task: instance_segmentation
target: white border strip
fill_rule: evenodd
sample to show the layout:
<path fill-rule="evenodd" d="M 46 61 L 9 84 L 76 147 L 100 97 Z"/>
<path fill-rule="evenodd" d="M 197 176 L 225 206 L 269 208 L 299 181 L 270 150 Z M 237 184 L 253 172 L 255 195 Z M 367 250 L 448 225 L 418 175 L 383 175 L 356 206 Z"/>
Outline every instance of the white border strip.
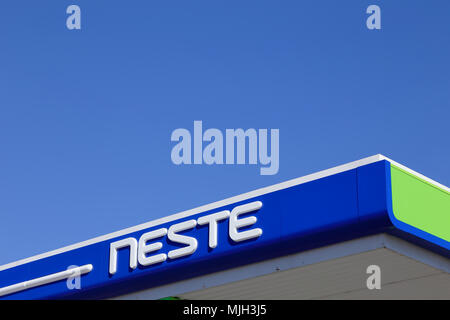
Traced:
<path fill-rule="evenodd" d="M 448 192 L 450 192 L 450 189 L 447 187 L 423 175 L 411 169 L 384 156 L 380 155 L 383 159 L 388 161 L 392 164 L 398 167 L 403 170 L 408 172 L 416 176 L 421 179 L 426 181 L 431 184 Z"/>
<path fill-rule="evenodd" d="M 353 169 L 362 166 L 383 160 L 389 161 L 395 165 L 418 176 L 423 179 L 443 189 L 448 190 L 448 188 L 418 173 L 399 164 L 380 154 L 372 156 L 315 173 L 249 192 L 209 204 L 168 216 L 135 226 L 94 238 L 58 249 L 37 255 L 0 266 L 1 271 L 34 261 L 96 243 L 148 228 L 207 211 L 262 195 L 283 189 L 298 185 Z"/>
<path fill-rule="evenodd" d="M 22 282 L 12 285 L 6 287 L 0 288 L 0 297 L 10 294 L 15 293 L 29 289 L 58 281 L 72 277 L 82 275 L 91 272 L 93 268 L 92 264 L 88 264 L 82 266 L 51 274 L 46 276 L 41 277 Z"/>

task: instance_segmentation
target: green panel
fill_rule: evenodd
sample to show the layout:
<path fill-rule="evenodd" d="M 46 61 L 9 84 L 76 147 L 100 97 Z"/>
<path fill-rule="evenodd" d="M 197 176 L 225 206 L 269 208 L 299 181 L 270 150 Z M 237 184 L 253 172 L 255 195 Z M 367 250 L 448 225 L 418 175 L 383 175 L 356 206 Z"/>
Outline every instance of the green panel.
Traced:
<path fill-rule="evenodd" d="M 396 219 L 447 241 L 450 241 L 450 193 L 418 177 L 391 164 L 392 201 L 393 209 L 393 213 Z"/>

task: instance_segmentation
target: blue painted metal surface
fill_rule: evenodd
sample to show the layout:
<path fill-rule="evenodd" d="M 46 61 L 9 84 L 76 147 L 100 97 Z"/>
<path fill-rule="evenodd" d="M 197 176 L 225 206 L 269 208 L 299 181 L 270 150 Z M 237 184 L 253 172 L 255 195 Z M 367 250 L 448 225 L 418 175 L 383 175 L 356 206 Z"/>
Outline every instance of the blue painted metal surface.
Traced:
<path fill-rule="evenodd" d="M 71 265 L 79 265 L 92 264 L 94 268 L 90 273 L 82 276 L 82 290 L 67 290 L 66 281 L 56 282 L 9 295 L 0 298 L 7 299 L 103 298 L 169 283 L 204 274 L 317 247 L 370 234 L 392 230 L 393 226 L 389 219 L 390 197 L 390 167 L 388 161 L 380 161 L 368 165 L 274 192 L 150 228 L 142 230 L 21 265 L 0 272 L 0 287 L 2 287 L 65 270 Z M 208 226 L 199 226 L 182 234 L 197 238 L 198 248 L 192 255 L 146 267 L 139 266 L 132 271 L 129 267 L 129 252 L 127 248 L 118 251 L 117 274 L 109 275 L 109 255 L 110 243 L 132 236 L 138 239 L 143 233 L 163 227 L 168 228 L 173 224 L 223 210 L 231 210 L 238 205 L 259 200 L 264 204 L 259 211 L 250 213 L 259 219 L 251 228 L 262 228 L 263 234 L 258 238 L 235 244 L 228 236 L 228 219 L 218 223 L 218 246 L 213 249 L 208 248 Z M 164 247 L 159 251 L 165 253 L 179 247 L 165 238 L 161 240 Z"/>

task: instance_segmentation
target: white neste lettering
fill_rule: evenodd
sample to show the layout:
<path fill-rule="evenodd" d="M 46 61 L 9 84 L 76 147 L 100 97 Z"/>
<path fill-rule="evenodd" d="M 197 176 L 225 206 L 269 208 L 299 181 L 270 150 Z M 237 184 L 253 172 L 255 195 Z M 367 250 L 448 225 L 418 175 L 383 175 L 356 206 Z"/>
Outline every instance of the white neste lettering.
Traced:
<path fill-rule="evenodd" d="M 213 248 L 217 247 L 218 229 L 217 222 L 225 219 L 229 217 L 230 211 L 226 210 L 220 212 L 201 217 L 197 220 L 198 224 L 201 225 L 209 224 L 209 248 Z"/>
<path fill-rule="evenodd" d="M 229 218 L 228 235 L 235 242 L 240 242 L 258 237 L 262 235 L 262 229 L 258 228 L 242 231 L 238 229 L 250 226 L 256 223 L 258 218 L 251 216 L 239 219 L 240 214 L 241 215 L 259 210 L 262 206 L 262 201 L 255 201 L 250 203 L 235 207 L 231 212 L 226 210 L 200 217 L 196 220 L 193 219 L 174 224 L 167 229 L 163 228 L 147 232 L 141 235 L 138 242 L 133 236 L 110 243 L 110 249 L 109 272 L 113 276 L 117 271 L 118 255 L 118 251 L 125 248 L 129 248 L 129 267 L 134 270 L 138 265 L 145 266 L 149 266 L 157 263 L 161 263 L 169 259 L 175 259 L 193 254 L 197 250 L 198 242 L 196 238 L 180 234 L 184 231 L 190 230 L 194 228 L 198 225 L 208 225 L 209 229 L 208 238 L 208 246 L 212 249 L 216 248 L 218 244 L 218 222 Z M 177 244 L 185 245 L 183 247 L 171 250 L 167 253 L 162 253 L 147 255 L 163 249 L 163 242 L 159 241 L 148 243 L 150 241 L 165 237 L 166 235 L 168 240 Z"/>
<path fill-rule="evenodd" d="M 197 224 L 197 220 L 190 220 L 173 225 L 169 228 L 168 235 L 168 239 L 174 242 L 181 244 L 185 244 L 186 246 L 182 248 L 169 251 L 168 256 L 171 259 L 173 259 L 181 257 L 192 254 L 196 251 L 198 244 L 197 240 L 195 238 L 183 235 L 177 234 L 177 232 L 185 231 L 194 228 Z"/>
<path fill-rule="evenodd" d="M 110 255 L 109 274 L 115 274 L 117 270 L 117 251 L 122 248 L 129 247 L 130 253 L 129 265 L 131 269 L 135 269 L 137 266 L 137 240 L 131 237 L 129 238 L 123 239 L 113 243 L 111 243 L 110 248 Z"/>
<path fill-rule="evenodd" d="M 139 240 L 138 257 L 139 264 L 144 265 L 142 266 L 147 266 L 158 263 L 163 262 L 167 259 L 167 255 L 163 253 L 154 255 L 147 257 L 147 253 L 154 252 L 161 249 L 164 245 L 160 242 L 155 242 L 147 245 L 147 241 L 156 239 L 164 236 L 168 233 L 166 228 L 162 228 L 160 229 L 145 233 L 141 236 Z"/>
<path fill-rule="evenodd" d="M 262 233 L 262 229 L 258 228 L 253 229 L 240 232 L 238 232 L 238 229 L 244 227 L 252 225 L 257 222 L 257 217 L 253 216 L 248 217 L 238 220 L 239 215 L 251 212 L 258 210 L 263 206 L 261 201 L 254 202 L 236 207 L 231 211 L 229 222 L 229 235 L 232 240 L 236 242 L 239 242 L 259 237 Z"/>

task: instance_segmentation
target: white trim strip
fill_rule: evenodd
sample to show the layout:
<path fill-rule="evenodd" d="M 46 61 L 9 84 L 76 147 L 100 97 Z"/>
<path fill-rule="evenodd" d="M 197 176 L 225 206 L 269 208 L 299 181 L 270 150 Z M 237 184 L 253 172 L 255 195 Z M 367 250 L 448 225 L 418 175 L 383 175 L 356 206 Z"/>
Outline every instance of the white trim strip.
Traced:
<path fill-rule="evenodd" d="M 92 264 L 88 264 L 82 266 L 51 274 L 46 276 L 41 277 L 22 282 L 12 285 L 6 287 L 0 288 L 0 297 L 6 295 L 26 290 L 32 288 L 55 282 L 75 276 L 86 274 L 93 270 Z"/>
<path fill-rule="evenodd" d="M 380 155 L 383 159 L 388 161 L 392 164 L 398 167 L 403 170 L 408 172 L 429 183 L 448 192 L 450 192 L 450 189 L 444 185 L 441 184 L 417 172 L 403 165 L 384 156 Z"/>
<path fill-rule="evenodd" d="M 34 261 L 69 251 L 77 249 L 81 247 L 108 240 L 124 235 L 183 218 L 203 212 L 211 210 L 262 195 L 283 189 L 298 185 L 353 169 L 362 166 L 383 160 L 389 161 L 399 167 L 410 172 L 435 185 L 448 191 L 448 188 L 405 167 L 380 154 L 365 158 L 325 170 L 270 186 L 259 189 L 236 196 L 175 214 L 158 219 L 142 224 L 104 235 L 58 249 L 30 257 L 6 264 L 0 267 L 1 271 Z"/>

